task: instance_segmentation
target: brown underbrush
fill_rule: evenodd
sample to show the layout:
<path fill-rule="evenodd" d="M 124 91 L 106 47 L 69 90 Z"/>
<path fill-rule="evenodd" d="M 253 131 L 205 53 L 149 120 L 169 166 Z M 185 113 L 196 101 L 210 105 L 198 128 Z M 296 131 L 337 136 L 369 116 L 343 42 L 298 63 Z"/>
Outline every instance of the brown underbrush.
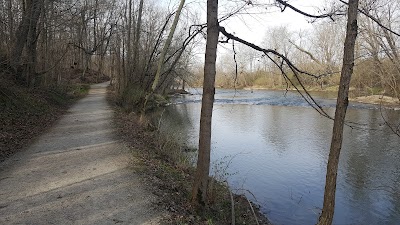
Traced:
<path fill-rule="evenodd" d="M 130 146 L 135 157 L 135 164 L 136 171 L 142 175 L 146 181 L 151 184 L 152 192 L 160 198 L 159 206 L 168 211 L 168 216 L 164 219 L 163 224 L 233 224 L 232 214 L 236 224 L 270 224 L 265 216 L 261 214 L 257 206 L 249 202 L 244 195 L 240 195 L 232 194 L 228 187 L 222 183 L 214 181 L 212 186 L 210 203 L 208 206 L 192 207 L 190 200 L 191 196 L 191 187 L 194 176 L 195 169 L 188 162 L 191 160 L 185 160 L 181 146 L 157 131 L 156 127 L 148 123 L 139 122 L 139 116 L 133 112 L 129 113 L 117 107 L 114 102 L 115 110 L 114 121 L 119 134 Z M 115 98 L 110 89 L 108 97 L 111 104 L 113 104 Z M 235 205 L 232 212 L 232 203 Z"/>

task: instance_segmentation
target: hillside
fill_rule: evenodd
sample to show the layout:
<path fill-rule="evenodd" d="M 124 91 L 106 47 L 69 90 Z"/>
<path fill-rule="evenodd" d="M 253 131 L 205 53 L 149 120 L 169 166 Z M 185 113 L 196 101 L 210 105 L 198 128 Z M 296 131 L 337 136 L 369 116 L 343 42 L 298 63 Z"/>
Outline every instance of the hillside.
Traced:
<path fill-rule="evenodd" d="M 83 80 L 79 79 L 80 70 L 65 70 L 64 73 L 68 72 L 70 76 L 66 77 L 58 86 L 51 86 L 29 87 L 18 84 L 14 78 L 14 74 L 3 67 L 0 75 L 0 161 L 17 152 L 44 131 L 60 117 L 70 105 L 78 99 L 87 94 L 90 83 L 103 82 L 108 79 L 105 75 L 101 76 L 93 71 L 89 71 Z"/>

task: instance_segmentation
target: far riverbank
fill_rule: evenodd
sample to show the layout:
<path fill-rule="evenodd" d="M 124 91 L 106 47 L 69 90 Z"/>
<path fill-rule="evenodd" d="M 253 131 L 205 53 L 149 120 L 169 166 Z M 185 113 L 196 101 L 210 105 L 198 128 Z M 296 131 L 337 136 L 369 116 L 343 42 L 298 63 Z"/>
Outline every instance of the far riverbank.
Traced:
<path fill-rule="evenodd" d="M 369 104 L 380 105 L 384 105 L 382 106 L 398 109 L 400 109 L 400 99 L 394 97 L 386 96 L 382 94 L 374 94 L 370 95 L 358 96 L 353 92 L 355 92 L 354 88 L 350 88 L 350 97 L 349 101 L 354 102 Z M 306 87 L 307 91 L 312 92 L 331 92 L 331 93 L 336 95 L 336 94 L 338 90 L 338 86 L 331 86 L 329 87 L 323 88 L 323 89 L 319 87 Z M 284 90 L 292 91 L 296 91 L 296 89 L 292 88 L 288 89 L 284 88 L 278 88 L 280 87 L 275 88 L 260 86 L 250 86 L 252 87 L 247 87 L 239 88 L 237 89 L 250 90 L 250 91 L 257 90 L 279 90 L 286 91 Z"/>

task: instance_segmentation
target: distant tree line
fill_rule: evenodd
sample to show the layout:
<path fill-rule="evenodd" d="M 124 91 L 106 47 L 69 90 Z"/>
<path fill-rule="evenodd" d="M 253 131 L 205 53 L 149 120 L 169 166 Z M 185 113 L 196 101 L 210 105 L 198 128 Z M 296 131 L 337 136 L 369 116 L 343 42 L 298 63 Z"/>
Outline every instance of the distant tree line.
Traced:
<path fill-rule="evenodd" d="M 359 9 L 371 15 L 378 23 L 365 16 L 361 17 L 358 22 L 359 26 L 359 32 L 355 50 L 356 58 L 353 78 L 351 84 L 351 94 L 359 96 L 364 95 L 383 94 L 400 99 L 400 40 L 399 36 L 387 30 L 400 31 L 400 2 L 392 0 L 384 0 L 382 1 L 361 1 Z M 312 30 L 292 30 L 286 25 L 267 28 L 261 47 L 273 49 L 283 54 L 303 70 L 320 76 L 318 78 L 307 76 L 302 77 L 302 82 L 310 88 L 318 90 L 330 90 L 337 91 L 343 54 L 343 46 L 345 31 L 345 17 L 337 16 L 330 20 L 320 20 L 312 21 Z M 239 43 L 235 43 L 235 52 L 231 50 L 218 58 L 217 69 L 216 86 L 225 88 L 260 87 L 283 89 L 287 88 L 287 82 L 280 76 L 281 72 L 271 60 L 263 54 Z M 202 70 L 196 70 L 198 80 L 197 84 L 201 84 L 202 76 Z M 236 57 L 236 65 L 233 57 L 234 53 Z M 289 72 L 289 76 L 294 75 Z"/>

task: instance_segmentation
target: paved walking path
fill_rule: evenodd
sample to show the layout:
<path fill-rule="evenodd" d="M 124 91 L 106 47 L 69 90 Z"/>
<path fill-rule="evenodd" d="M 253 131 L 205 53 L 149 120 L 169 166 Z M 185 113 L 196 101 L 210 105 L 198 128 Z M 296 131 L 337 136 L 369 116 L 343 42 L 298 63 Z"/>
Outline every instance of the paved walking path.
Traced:
<path fill-rule="evenodd" d="M 60 121 L 45 134 L 36 140 L 31 146 L 10 158 L 0 164 L 0 224 L 97 224 L 157 224 L 162 214 L 152 207 L 155 197 L 145 189 L 139 178 L 132 170 L 133 160 L 129 150 L 115 135 L 112 124 L 112 110 L 105 99 L 107 82 L 102 84 L 93 85 L 87 97 L 77 102 Z"/>

